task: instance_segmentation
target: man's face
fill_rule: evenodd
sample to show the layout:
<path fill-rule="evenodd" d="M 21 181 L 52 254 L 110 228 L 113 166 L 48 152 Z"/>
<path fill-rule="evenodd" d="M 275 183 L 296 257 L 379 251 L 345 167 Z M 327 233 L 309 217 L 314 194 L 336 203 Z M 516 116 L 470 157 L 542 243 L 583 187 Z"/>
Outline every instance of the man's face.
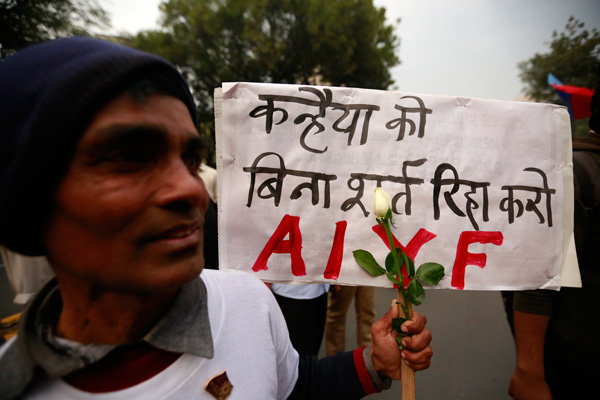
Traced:
<path fill-rule="evenodd" d="M 80 140 L 67 174 L 59 185 L 45 238 L 48 256 L 59 278 L 72 278 L 92 285 L 120 290 L 144 292 L 175 289 L 198 275 L 204 266 L 203 251 L 203 223 L 208 204 L 208 197 L 205 187 L 196 173 L 200 160 L 200 140 L 185 104 L 174 97 L 163 95 L 153 95 L 141 102 L 135 102 L 128 94 L 124 94 L 106 105 L 97 113 Z"/>

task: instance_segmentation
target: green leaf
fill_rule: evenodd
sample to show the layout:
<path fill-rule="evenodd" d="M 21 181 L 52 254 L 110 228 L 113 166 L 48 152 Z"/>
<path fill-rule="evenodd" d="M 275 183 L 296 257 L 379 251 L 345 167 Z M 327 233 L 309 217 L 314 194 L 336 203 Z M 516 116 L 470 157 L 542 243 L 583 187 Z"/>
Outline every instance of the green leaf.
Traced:
<path fill-rule="evenodd" d="M 405 318 L 393 318 L 392 321 L 392 326 L 393 330 L 400 332 L 401 326 L 407 319 Z"/>
<path fill-rule="evenodd" d="M 395 276 L 394 274 L 386 273 L 387 278 L 394 283 L 399 286 L 400 286 L 400 282 L 399 281 Z"/>
<path fill-rule="evenodd" d="M 391 251 L 390 251 L 386 257 L 385 263 L 386 269 L 388 273 L 397 274 L 401 273 L 399 272 L 401 271 L 397 270 L 393 255 Z"/>
<path fill-rule="evenodd" d="M 386 272 L 385 269 L 378 264 L 371 253 L 367 251 L 363 250 L 354 250 L 353 253 L 356 263 L 362 268 L 371 275 L 375 277 L 382 275 Z"/>
<path fill-rule="evenodd" d="M 405 349 L 404 348 L 402 344 L 402 337 L 397 337 L 396 339 L 398 346 L 399 349 L 401 350 Z"/>
<path fill-rule="evenodd" d="M 445 273 L 444 268 L 441 264 L 431 262 L 422 264 L 417 271 L 416 278 L 423 283 L 429 285 L 437 285 L 442 278 L 443 278 Z"/>
<path fill-rule="evenodd" d="M 415 277 L 415 273 L 414 262 L 405 252 L 402 252 L 402 255 L 403 261 L 407 268 L 407 273 L 409 278 L 412 279 Z"/>
<path fill-rule="evenodd" d="M 409 301 L 413 304 L 417 306 L 423 302 L 425 298 L 425 292 L 420 282 L 414 279 L 409 284 L 407 288 L 407 296 Z"/>

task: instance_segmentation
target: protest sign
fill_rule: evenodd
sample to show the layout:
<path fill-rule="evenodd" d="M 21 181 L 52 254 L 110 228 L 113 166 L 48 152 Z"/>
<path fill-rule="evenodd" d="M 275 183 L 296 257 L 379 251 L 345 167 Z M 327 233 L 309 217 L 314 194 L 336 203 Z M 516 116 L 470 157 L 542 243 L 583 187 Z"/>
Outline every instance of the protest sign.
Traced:
<path fill-rule="evenodd" d="M 436 262 L 445 266 L 445 277 L 437 287 L 476 290 L 515 290 L 539 288 L 556 289 L 565 284 L 560 272 L 577 264 L 567 264 L 572 235 L 572 176 L 569 119 L 566 108 L 547 104 L 501 101 L 349 88 L 243 83 L 226 83 L 215 96 L 217 127 L 220 268 L 245 270 L 271 282 L 325 282 L 349 285 L 393 286 L 385 276 L 373 278 L 355 263 L 352 250 L 367 249 L 382 261 L 389 252 L 371 210 L 373 190 L 379 185 L 392 195 L 395 226 L 391 232 L 417 263 Z"/>

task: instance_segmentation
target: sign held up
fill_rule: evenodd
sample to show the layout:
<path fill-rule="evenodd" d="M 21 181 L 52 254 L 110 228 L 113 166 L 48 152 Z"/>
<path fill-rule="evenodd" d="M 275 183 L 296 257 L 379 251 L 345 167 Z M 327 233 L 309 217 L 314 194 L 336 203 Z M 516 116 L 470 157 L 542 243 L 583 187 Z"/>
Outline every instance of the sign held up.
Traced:
<path fill-rule="evenodd" d="M 546 288 L 556 289 L 565 284 L 561 272 L 568 269 L 567 257 L 572 234 L 572 181 L 569 118 L 566 109 L 560 106 L 348 88 L 244 83 L 226 83 L 215 97 L 217 116 L 217 143 L 219 179 L 219 247 L 221 268 L 243 269 L 271 282 L 326 282 L 350 285 L 393 286 L 385 277 L 373 278 L 355 263 L 351 251 L 365 248 L 382 261 L 389 250 L 370 208 L 375 187 L 382 187 L 392 195 L 396 243 L 415 259 L 415 263 L 438 262 L 447 270 L 438 288 L 489 290 Z"/>

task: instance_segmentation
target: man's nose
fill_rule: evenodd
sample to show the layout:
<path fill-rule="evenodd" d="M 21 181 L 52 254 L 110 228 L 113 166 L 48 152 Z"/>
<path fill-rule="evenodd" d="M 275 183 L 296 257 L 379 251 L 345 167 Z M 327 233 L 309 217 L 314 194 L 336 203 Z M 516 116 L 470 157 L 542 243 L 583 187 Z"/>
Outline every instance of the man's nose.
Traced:
<path fill-rule="evenodd" d="M 160 176 L 161 182 L 161 186 L 157 192 L 157 201 L 159 206 L 164 207 L 171 207 L 175 206 L 179 207 L 192 208 L 199 207 L 204 214 L 208 206 L 208 193 L 203 182 L 196 172 L 190 170 L 183 160 L 174 160 L 163 172 Z"/>

